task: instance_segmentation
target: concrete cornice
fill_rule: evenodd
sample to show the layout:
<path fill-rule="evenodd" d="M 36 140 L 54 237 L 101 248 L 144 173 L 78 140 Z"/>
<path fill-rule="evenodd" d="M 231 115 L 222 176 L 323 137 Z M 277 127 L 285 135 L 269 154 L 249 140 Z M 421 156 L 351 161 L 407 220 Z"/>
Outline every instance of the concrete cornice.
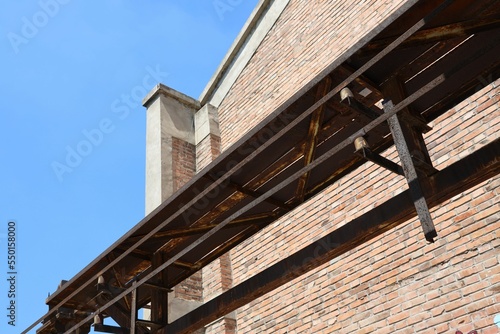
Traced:
<path fill-rule="evenodd" d="M 221 63 L 202 93 L 199 98 L 202 105 L 210 103 L 217 107 L 228 92 L 255 52 L 290 0 L 261 0 L 252 13 Z"/>
<path fill-rule="evenodd" d="M 181 103 L 186 105 L 196 110 L 198 110 L 202 107 L 199 101 L 182 93 L 175 90 L 163 84 L 159 83 L 146 95 L 142 102 L 143 106 L 147 108 L 149 104 L 153 102 L 157 97 L 158 95 L 162 95 L 171 97 L 177 100 Z"/>

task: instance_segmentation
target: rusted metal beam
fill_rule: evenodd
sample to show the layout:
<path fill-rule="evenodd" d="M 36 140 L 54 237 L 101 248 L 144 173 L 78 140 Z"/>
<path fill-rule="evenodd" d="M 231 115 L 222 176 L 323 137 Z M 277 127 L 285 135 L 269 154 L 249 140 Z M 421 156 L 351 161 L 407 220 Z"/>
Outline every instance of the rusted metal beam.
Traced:
<path fill-rule="evenodd" d="M 145 261 L 151 262 L 151 254 L 148 252 L 139 249 L 135 249 L 132 253 L 132 255 L 141 259 Z M 177 261 L 173 263 L 173 267 L 174 266 L 185 269 L 190 269 L 194 267 L 194 265 L 190 263 L 181 261 Z M 198 228 L 198 232 L 194 233 L 194 231 L 190 231 L 187 233 L 195 234 L 197 234 L 204 233 L 202 232 L 211 229 L 206 226 L 205 225 L 204 229 Z M 124 249 L 119 247 L 116 249 L 124 251 Z M 217 224 L 213 224 L 212 229 Z M 173 238 L 169 236 L 168 238 Z"/>
<path fill-rule="evenodd" d="M 422 118 L 422 115 L 416 114 L 410 107 L 405 107 L 397 116 L 397 117 L 401 124 L 402 137 L 408 147 L 411 157 L 415 157 L 426 165 L 432 166 L 432 162 L 422 133 L 427 131 L 428 127 L 423 119 L 421 119 L 423 126 L 420 126 L 409 119 Z M 392 77 L 386 81 L 382 87 L 382 91 L 384 94 L 386 101 L 391 100 L 393 104 L 398 104 L 407 97 L 406 91 L 401 80 L 397 77 Z"/>
<path fill-rule="evenodd" d="M 356 83 L 360 86 L 371 91 L 370 95 L 361 95 L 361 91 L 357 91 L 353 93 L 358 93 L 361 100 L 367 107 L 370 107 L 376 103 L 383 98 L 382 94 L 379 87 L 379 83 L 375 83 L 371 78 L 366 77 L 366 75 L 360 75 L 354 80 L 352 84 Z M 343 64 L 336 69 L 336 73 L 339 73 L 342 77 L 346 77 L 350 75 L 356 71 L 354 68 L 347 64 Z"/>
<path fill-rule="evenodd" d="M 162 249 L 167 252 L 183 242 L 184 242 L 186 237 L 195 234 L 200 234 L 200 230 L 203 233 L 218 225 L 213 223 L 218 217 L 232 207 L 249 197 L 256 198 L 261 195 L 253 188 L 258 188 L 251 182 L 244 186 L 240 186 L 229 180 L 224 183 L 225 186 L 229 185 L 235 189 L 235 193 L 219 204 L 213 209 L 195 222 L 188 228 L 189 232 L 184 235 L 180 234 L 175 235 L 175 240 L 172 240 Z M 266 202 L 281 208 L 291 209 L 287 204 L 268 198 Z M 174 239 L 170 237 L 173 236 L 168 230 L 164 232 L 158 232 L 155 236 L 171 235 L 165 239 Z M 238 225 L 245 225 L 247 222 L 238 220 L 235 224 L 227 224 L 231 227 L 234 227 Z M 267 178 L 266 182 L 275 175 L 272 171 L 260 180 Z M 207 176 L 216 183 L 218 182 L 218 178 Z M 283 165 L 281 169 L 285 169 L 287 165 Z"/>
<path fill-rule="evenodd" d="M 287 258 L 282 260 L 201 306 L 173 322 L 166 327 L 169 334 L 180 334 L 189 333 L 227 314 L 265 294 L 318 267 L 368 241 L 392 229 L 414 217 L 416 213 L 409 190 L 390 199 L 386 202 L 323 237 Z M 496 140 L 431 177 L 426 193 L 430 206 L 433 207 L 483 182 L 500 173 L 500 139 Z"/>
<path fill-rule="evenodd" d="M 404 176 L 404 172 L 401 166 L 386 158 L 370 150 L 370 148 L 364 147 L 360 148 L 355 153 L 364 158 L 394 173 L 399 175 Z"/>
<path fill-rule="evenodd" d="M 98 332 L 116 334 L 129 334 L 130 332 L 128 328 L 124 328 L 120 327 L 107 325 L 101 324 L 96 324 L 92 326 L 94 327 L 94 332 Z"/>
<path fill-rule="evenodd" d="M 256 191 L 247 186 L 243 186 L 232 181 L 230 181 L 225 183 L 226 185 L 240 193 L 251 197 L 256 198 L 260 196 L 260 194 Z M 266 202 L 280 208 L 290 209 L 290 206 L 277 200 L 272 198 L 267 198 Z M 207 173 L 207 177 L 212 181 L 218 180 L 217 179 L 217 177 L 213 175 Z"/>
<path fill-rule="evenodd" d="M 113 276 L 117 286 L 123 289 L 124 287 L 124 285 L 122 279 L 119 274 L 118 269 L 117 271 L 116 267 L 113 267 Z M 126 305 L 130 310 L 131 306 L 130 296 L 125 296 L 124 299 Z M 116 258 L 113 252 L 110 252 L 109 256 L 108 254 L 108 261 L 111 262 Z"/>
<path fill-rule="evenodd" d="M 98 305 L 103 305 L 109 302 L 113 298 L 122 293 L 125 289 L 120 287 L 116 287 L 105 280 L 104 275 L 98 279 L 97 288 L 98 293 L 88 304 L 93 306 Z M 126 302 L 128 298 L 130 300 L 130 296 L 125 295 L 122 300 L 121 300 L 110 307 L 104 312 L 114 320 L 119 325 L 124 328 L 129 328 L 130 320 L 130 306 L 129 308 Z"/>
<path fill-rule="evenodd" d="M 185 270 L 182 274 L 169 282 L 171 287 L 173 287 L 192 275 L 198 271 L 199 269 L 204 267 L 230 250 L 250 236 L 260 230 L 268 224 L 274 221 L 286 211 L 276 211 L 271 214 L 267 215 L 256 221 L 251 224 L 244 224 L 249 226 L 237 235 L 221 244 L 218 248 L 202 259 L 193 264 L 193 269 L 184 268 Z M 211 227 L 214 228 L 216 224 Z"/>
<path fill-rule="evenodd" d="M 170 239 L 189 236 L 201 234 L 217 226 L 217 224 L 208 224 L 210 225 L 196 226 L 191 226 L 184 228 L 168 230 L 163 232 L 159 232 L 150 239 Z M 235 220 L 228 224 L 225 228 L 232 228 L 238 226 L 250 225 L 255 224 L 260 224 L 260 220 L 265 220 L 274 216 L 273 211 L 268 213 L 260 214 L 243 217 Z M 137 237 L 130 238 L 130 242 L 134 242 L 139 239 L 143 236 L 135 236 Z"/>
<path fill-rule="evenodd" d="M 168 324 L 168 293 L 163 290 L 158 290 L 151 294 L 151 321 L 157 323 L 164 324 Z M 162 251 L 158 251 L 153 255 L 152 260 L 152 269 L 154 270 L 159 267 L 168 260 L 164 252 Z M 155 284 L 166 287 L 168 280 L 166 268 L 160 271 L 155 277 L 151 279 L 153 282 Z M 175 261 L 179 263 L 179 260 Z"/>
<path fill-rule="evenodd" d="M 139 259 L 150 262 L 151 260 L 151 253 L 140 249 L 138 248 L 136 248 L 130 252 L 130 255 Z M 119 252 L 125 252 L 128 250 L 124 247 L 122 247 L 120 246 L 115 249 Z"/>
<path fill-rule="evenodd" d="M 325 104 L 324 104 L 312 113 L 305 145 L 303 154 L 304 156 L 304 167 L 310 164 L 314 158 L 318 140 L 318 136 L 323 119 Z M 299 178 L 294 200 L 301 204 L 304 200 L 305 190 L 310 175 L 310 171 L 308 171 Z M 316 100 L 320 100 L 331 88 L 331 79 L 327 76 L 319 85 L 316 94 Z"/>
<path fill-rule="evenodd" d="M 231 196 L 221 201 L 213 208 L 206 211 L 206 213 L 193 222 L 192 227 L 201 227 L 212 224 L 216 221 L 220 221 L 220 216 L 225 214 L 229 210 L 236 206 L 238 206 L 240 202 L 250 197 L 240 192 L 236 191 Z M 186 245 L 186 241 L 188 237 L 181 237 L 170 240 L 160 248 L 171 257 L 171 252 L 175 253 L 177 249 L 182 248 Z M 226 188 L 226 183 L 219 185 L 222 188 Z M 217 184 L 220 179 L 216 179 L 213 184 Z M 185 217 L 183 219 L 186 223 L 190 223 Z M 189 209 L 195 210 L 192 205 Z M 206 196 L 202 201 L 207 201 Z M 219 228 L 217 223 L 215 228 Z M 226 224 L 225 225 L 220 228 L 225 228 Z M 196 204 L 190 204 L 196 206 Z"/>
<path fill-rule="evenodd" d="M 169 292 L 173 292 L 173 290 L 169 288 L 152 283 L 148 282 L 143 283 L 144 286 L 150 287 L 157 290 L 162 290 L 168 293 Z"/>
<path fill-rule="evenodd" d="M 134 288 L 131 293 L 131 301 L 130 330 L 130 334 L 138 334 L 137 327 L 138 311 L 137 307 L 138 301 L 138 295 L 137 297 L 138 292 L 138 288 L 136 282 L 134 281 L 132 286 Z"/>
<path fill-rule="evenodd" d="M 105 310 L 104 314 L 105 313 L 115 321 L 119 325 L 124 328 L 129 328 L 130 322 L 130 309 L 125 309 L 120 303 L 116 303 Z M 98 305 L 103 305 L 107 303 L 111 299 L 116 295 L 110 295 L 106 296 L 104 295 L 100 295 L 101 297 L 99 301 L 98 300 Z M 139 334 L 144 332 L 140 330 Z"/>
<path fill-rule="evenodd" d="M 490 18 L 482 18 L 474 19 L 462 22 L 454 23 L 440 26 L 422 30 L 415 33 L 399 46 L 401 48 L 423 44 L 434 43 L 455 38 L 466 37 L 488 30 L 496 29 L 500 27 L 500 21 L 498 18 L 492 17 Z M 386 38 L 384 39 L 376 40 L 369 43 L 363 49 L 363 55 L 367 55 L 371 52 L 376 52 L 387 46 L 394 38 Z"/>
<path fill-rule="evenodd" d="M 364 73 L 363 75 L 359 75 L 354 81 L 355 82 L 359 84 L 359 85 L 369 89 L 370 90 L 376 95 L 382 97 L 382 93 L 380 91 L 379 84 L 375 83 L 371 78 L 368 78 Z M 337 68 L 337 72 L 338 70 L 342 76 L 346 76 L 346 77 L 353 74 L 356 70 L 350 65 L 347 64 L 343 64 Z"/>
<path fill-rule="evenodd" d="M 162 323 L 158 323 L 153 321 L 142 320 L 141 318 L 141 320 L 137 320 L 137 324 L 142 328 L 151 328 L 152 330 L 151 334 L 152 333 L 162 334 L 166 332 L 163 331 L 158 331 L 158 329 L 163 327 L 164 326 Z"/>
<path fill-rule="evenodd" d="M 391 73 L 392 78 L 393 77 L 397 76 L 401 82 L 406 82 L 413 78 L 414 78 L 426 68 L 435 62 L 449 52 L 460 45 L 467 38 L 457 38 L 445 41 L 428 46 L 425 52 L 416 54 L 413 60 L 404 64 Z M 380 78 L 385 81 L 390 78 Z"/>
<path fill-rule="evenodd" d="M 247 188 L 257 190 L 288 167 L 290 167 L 292 163 L 296 161 L 302 157 L 306 143 L 305 140 L 298 144 L 281 157 L 275 161 L 267 168 L 244 186 Z M 319 133 L 319 142 L 326 139 L 341 129 L 345 125 L 339 126 L 337 123 L 335 117 L 333 119 L 325 123 Z"/>
<path fill-rule="evenodd" d="M 178 260 L 171 264 L 176 267 L 181 268 L 185 270 L 190 270 L 194 269 L 197 270 L 200 268 L 195 264 L 184 261 Z"/>
<path fill-rule="evenodd" d="M 195 264 L 199 268 L 194 268 L 185 272 L 180 276 L 170 282 L 170 285 L 173 287 L 180 283 L 188 277 L 197 272 L 199 269 L 204 267 L 227 252 L 238 244 L 242 242 L 248 238 L 248 236 L 255 233 L 262 228 L 254 226 L 249 226 L 246 230 L 242 231 L 242 232 L 231 239 L 225 242 L 207 256 L 202 259 Z M 268 223 L 269 223 L 273 220 L 269 220 Z"/>
<path fill-rule="evenodd" d="M 397 115 L 393 115 L 388 121 L 396 148 L 398 152 L 406 179 L 408 184 L 410 193 L 412 198 L 427 241 L 434 242 L 434 238 L 437 237 L 437 233 L 423 192 L 421 183 L 418 176 L 412 159 L 410 150 L 404 136 L 402 128 Z M 387 113 L 391 111 L 394 107 L 392 101 L 386 101 L 384 104 L 384 111 Z"/>
<path fill-rule="evenodd" d="M 438 115 L 440 110 L 447 110 L 453 108 L 459 102 L 471 95 L 471 92 L 477 92 L 481 88 L 491 83 L 498 78 L 500 78 L 500 59 L 485 68 L 483 72 L 477 74 L 476 80 L 469 81 L 456 90 L 449 93 L 440 101 L 436 103 L 425 111 L 425 115 L 427 119 L 431 120 L 435 119 L 436 112 Z"/>
<path fill-rule="evenodd" d="M 351 98 L 347 98 L 341 101 L 342 104 L 346 106 L 353 111 L 357 113 L 362 114 L 369 118 L 369 119 L 373 120 L 380 116 L 381 114 L 368 107 L 356 100 L 357 99 L 353 97 Z"/>
<path fill-rule="evenodd" d="M 62 308 L 57 310 L 56 316 L 44 322 L 42 327 L 39 329 L 39 333 L 46 334 L 51 334 L 57 331 L 57 333 L 61 333 L 70 327 L 76 322 L 79 321 L 88 315 L 90 313 L 82 312 L 66 308 Z M 86 334 L 90 332 L 90 328 L 92 321 L 86 323 L 80 327 L 79 334 Z"/>
<path fill-rule="evenodd" d="M 246 184 L 245 183 L 245 187 L 250 189 L 257 190 L 268 182 L 273 178 L 279 174 L 289 166 L 290 166 L 290 162 L 295 161 L 300 158 L 303 154 L 303 149 L 305 142 L 300 143 L 285 154 L 269 165 L 269 166 L 253 179 Z"/>
<path fill-rule="evenodd" d="M 417 93 L 406 101 L 401 105 L 406 105 L 415 99 L 419 96 L 420 96 L 440 82 L 440 77 L 433 82 L 430 83 L 419 92 Z M 369 124 L 365 127 L 364 131 L 369 131 L 374 129 L 377 125 L 377 124 L 381 124 L 383 121 L 381 120 L 377 120 L 371 124 Z M 225 248 L 218 248 L 216 252 L 212 253 L 211 256 L 214 260 L 219 255 L 223 255 L 221 254 L 225 253 Z M 184 275 L 177 279 L 173 282 L 177 283 L 181 282 L 184 277 L 185 279 L 185 275 Z M 228 249 L 229 249 L 235 245 L 231 246 L 228 242 Z M 207 262 L 205 261 L 206 259 L 202 261 L 207 263 L 211 262 L 211 260 Z M 200 263 L 196 263 L 202 266 L 205 264 Z M 348 138 L 344 143 L 348 143 Z M 191 274 L 195 272 L 196 271 L 192 271 Z M 405 106 L 401 106 L 402 109 Z M 186 275 L 188 274 L 187 272 Z"/>
<path fill-rule="evenodd" d="M 342 177 L 346 175 L 351 171 L 357 166 L 358 166 L 363 162 L 362 158 L 356 155 L 350 162 L 341 169 L 333 171 L 330 175 L 328 175 L 325 179 L 311 187 L 307 192 L 306 197 L 310 197 L 313 196 L 320 191 L 324 189 L 331 184 Z"/>
<path fill-rule="evenodd" d="M 239 192 L 254 198 L 258 198 L 261 194 L 257 191 L 252 190 L 248 188 L 237 184 L 233 182 L 229 182 L 229 185 Z M 283 203 L 273 198 L 267 198 L 266 202 L 275 206 L 279 208 L 282 208 L 287 210 L 291 210 L 292 208 L 291 206 L 285 203 Z"/>

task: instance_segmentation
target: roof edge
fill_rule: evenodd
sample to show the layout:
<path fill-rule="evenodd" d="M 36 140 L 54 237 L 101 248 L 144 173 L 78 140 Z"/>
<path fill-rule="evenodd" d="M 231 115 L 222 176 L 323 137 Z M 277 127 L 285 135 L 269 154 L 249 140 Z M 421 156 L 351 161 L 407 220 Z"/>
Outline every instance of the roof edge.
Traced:
<path fill-rule="evenodd" d="M 158 95 L 162 95 L 171 97 L 184 104 L 197 110 L 201 108 L 201 105 L 199 101 L 170 87 L 165 85 L 161 83 L 159 83 L 153 87 L 150 92 L 146 95 L 142 101 L 142 105 L 147 108 Z"/>
<path fill-rule="evenodd" d="M 219 102 L 212 103 L 211 100 L 219 88 L 223 86 L 224 81 L 228 81 L 222 94 L 223 98 L 225 96 L 236 79 L 242 71 L 254 53 L 285 8 L 290 0 L 261 0 L 255 8 L 221 62 L 198 99 L 203 105 L 209 101 L 217 107 Z M 249 51 L 244 58 L 241 56 L 248 47 Z M 255 33 L 258 28 L 262 28 L 258 35 Z M 249 43 L 252 37 L 254 37 L 251 44 Z M 274 15 L 265 15 L 270 12 Z M 233 66 L 239 62 L 238 66 Z M 227 76 L 232 71 L 231 76 Z"/>

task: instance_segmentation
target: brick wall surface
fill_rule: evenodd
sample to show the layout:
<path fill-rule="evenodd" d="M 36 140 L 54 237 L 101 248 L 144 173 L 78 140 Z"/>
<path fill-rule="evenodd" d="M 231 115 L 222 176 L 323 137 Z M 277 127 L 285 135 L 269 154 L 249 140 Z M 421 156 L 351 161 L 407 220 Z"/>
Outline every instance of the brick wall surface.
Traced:
<path fill-rule="evenodd" d="M 172 156 L 173 182 L 174 192 L 180 188 L 194 176 L 196 172 L 196 146 L 181 139 L 172 137 Z M 202 273 L 199 271 L 179 284 L 174 289 L 175 297 L 187 300 L 202 301 L 203 297 L 202 282 Z"/>
<path fill-rule="evenodd" d="M 196 147 L 192 144 L 181 139 L 176 138 L 172 136 L 172 153 L 173 185 L 174 191 L 178 190 L 183 185 L 189 181 L 196 173 Z"/>
<path fill-rule="evenodd" d="M 221 333 L 230 334 L 236 334 L 236 321 L 231 319 L 224 318 L 218 320 L 211 324 L 211 326 L 206 329 L 205 334 L 217 334 Z"/>
<path fill-rule="evenodd" d="M 201 171 L 202 169 L 212 161 L 211 142 L 210 135 L 203 139 L 196 145 L 196 149 L 197 155 L 196 160 L 197 172 Z"/>
<path fill-rule="evenodd" d="M 439 236 L 434 244 L 426 244 L 419 222 L 414 219 L 239 309 L 237 313 L 237 332 L 242 333 L 453 333 L 458 329 L 465 333 L 475 329 L 482 333 L 499 333 L 492 318 L 500 312 L 500 221 L 500 177 L 496 177 L 457 196 L 431 211 Z M 400 6 L 401 1 L 321 1 L 292 0 L 220 106 L 219 111 L 222 149 L 226 149 L 316 75 L 384 18 Z M 339 181 L 314 198 L 231 251 L 232 280 L 235 285 L 243 281 L 406 189 L 406 180 L 368 162 L 348 178 Z M 499 80 L 490 84 L 478 86 L 478 92 L 433 122 L 434 129 L 425 136 L 435 168 L 441 169 L 471 153 L 499 136 L 500 125 Z M 391 148 L 384 155 L 397 162 L 397 153 Z"/>
<path fill-rule="evenodd" d="M 197 144 L 196 149 L 197 155 L 196 160 L 196 164 L 197 172 L 201 171 L 205 167 L 217 157 L 220 153 L 220 144 L 221 140 L 219 136 L 213 134 L 209 134 L 208 136 L 203 139 Z"/>
<path fill-rule="evenodd" d="M 337 1 L 315 0 L 291 0 L 279 19 L 247 65 L 230 91 L 219 107 L 219 117 L 221 129 L 222 149 L 226 149 L 246 132 L 252 128 L 313 78 L 390 14 L 396 10 L 405 1 L 399 0 L 385 0 L 357 1 L 341 0 Z"/>
<path fill-rule="evenodd" d="M 499 333 L 492 318 L 500 312 L 500 177 L 496 177 L 455 197 L 442 205 L 431 210 L 439 236 L 435 244 L 426 244 L 419 222 L 414 219 L 387 233 L 274 291 L 238 310 L 238 333 L 329 333 L 338 331 L 356 333 L 454 333 L 457 329 L 465 333 L 474 329 L 482 333 Z M 243 244 L 232 252 L 234 284 L 237 284 L 283 258 L 406 189 L 405 180 L 371 164 L 366 164 L 347 180 L 341 180 L 304 205 Z M 499 79 L 434 121 L 434 129 L 426 137 L 434 164 L 440 170 L 499 136 L 500 128 Z M 397 154 L 392 148 L 385 155 L 397 162 Z"/>

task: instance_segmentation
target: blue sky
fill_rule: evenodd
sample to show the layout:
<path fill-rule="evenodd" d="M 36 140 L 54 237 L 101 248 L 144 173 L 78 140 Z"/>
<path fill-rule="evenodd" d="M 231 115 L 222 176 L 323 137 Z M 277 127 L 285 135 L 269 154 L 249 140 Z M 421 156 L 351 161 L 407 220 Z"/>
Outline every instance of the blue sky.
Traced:
<path fill-rule="evenodd" d="M 49 292 L 53 292 L 61 279 L 69 279 L 139 221 L 144 215 L 145 110 L 139 103 L 143 94 L 159 81 L 197 99 L 258 1 L 254 0 L 195 0 L 139 1 L 105 0 L 95 2 L 76 0 L 28 0 L 24 1 L 6 1 L 0 13 L 0 127 L 0 283 L 0 333 L 19 333 L 48 310 L 44 302 Z M 16 223 L 16 327 L 8 326 L 7 309 L 8 305 L 7 231 L 10 220 Z"/>

